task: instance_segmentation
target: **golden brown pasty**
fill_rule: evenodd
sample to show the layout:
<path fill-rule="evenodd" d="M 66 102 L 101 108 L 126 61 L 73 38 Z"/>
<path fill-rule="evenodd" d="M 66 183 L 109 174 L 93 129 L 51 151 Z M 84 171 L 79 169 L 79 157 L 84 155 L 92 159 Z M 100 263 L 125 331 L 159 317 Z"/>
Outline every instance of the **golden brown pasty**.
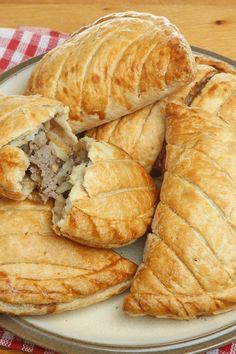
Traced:
<path fill-rule="evenodd" d="M 144 234 L 150 224 L 155 208 L 157 196 L 157 190 L 154 182 L 141 165 L 134 161 L 124 152 L 118 148 L 103 142 L 98 142 L 90 138 L 84 138 L 78 143 L 77 139 L 67 122 L 68 110 L 59 102 L 45 98 L 28 96 L 1 96 L 0 101 L 0 126 L 2 133 L 2 146 L 0 150 L 0 194 L 11 199 L 22 199 L 39 197 L 44 202 L 51 198 L 55 200 L 54 217 L 55 231 L 85 245 L 109 248 L 116 247 L 133 242 Z"/>
<path fill-rule="evenodd" d="M 175 102 L 179 104 L 184 104 L 188 106 L 194 106 L 205 109 L 210 112 L 217 110 L 218 105 L 231 94 L 235 89 L 236 70 L 228 64 L 213 58 L 202 56 L 196 57 L 197 69 L 197 73 L 194 81 L 179 90 L 174 94 L 169 96 L 165 101 L 166 103 L 171 102 Z M 154 173 L 158 173 L 164 170 L 163 162 L 165 158 L 165 143 L 152 169 Z M 163 107 L 162 112 L 163 117 L 158 119 L 165 121 L 165 111 Z"/>
<path fill-rule="evenodd" d="M 50 204 L 42 205 L 29 201 L 17 202 L 4 199 L 0 199 L 0 217 L 1 221 L 0 232 L 0 312 L 15 315 L 40 315 L 61 312 L 78 309 L 109 298 L 124 291 L 129 286 L 136 269 L 136 265 L 130 261 L 109 250 L 95 249 L 80 245 L 64 238 L 56 236 L 51 229 L 51 208 Z"/>
<path fill-rule="evenodd" d="M 61 103 L 50 99 L 38 96 L 8 96 L 0 95 L 0 195 L 17 200 L 22 200 L 30 196 L 33 190 L 37 189 L 44 201 L 51 197 L 57 195 L 58 183 L 62 183 L 71 170 L 73 163 L 67 161 L 71 159 L 77 143 L 77 139 L 67 122 L 68 116 L 68 108 Z"/>
<path fill-rule="evenodd" d="M 105 141 L 121 148 L 129 154 L 133 159 L 137 161 L 150 173 L 161 151 L 164 142 L 165 130 L 165 107 L 167 103 L 173 101 L 190 104 L 194 98 L 209 79 L 218 72 L 211 66 L 198 64 L 197 68 L 196 77 L 191 83 L 185 86 L 173 94 L 151 105 L 149 105 L 135 112 L 116 120 L 92 129 L 86 132 L 87 135 L 100 141 Z"/>
<path fill-rule="evenodd" d="M 197 103 L 207 111 L 200 108 L 189 108 L 170 103 L 167 107 L 167 128 L 166 137 L 167 143 L 166 168 L 160 199 L 152 225 L 153 234 L 150 234 L 145 248 L 143 263 L 138 271 L 131 288 L 131 294 L 125 299 L 124 310 L 131 315 L 142 315 L 146 314 L 159 317 L 172 317 L 180 319 L 192 318 L 197 316 L 215 314 L 231 310 L 236 307 L 236 150 L 236 80 L 234 75 L 222 73 L 215 76 L 210 80 L 202 91 L 202 98 L 197 97 Z"/>
<path fill-rule="evenodd" d="M 195 78 L 192 82 L 186 85 L 176 92 L 153 104 L 145 107 L 135 112 L 116 120 L 92 129 L 86 132 L 87 135 L 101 141 L 101 140 L 115 145 L 126 151 L 132 158 L 140 163 L 149 173 L 153 168 L 153 172 L 160 171 L 160 165 L 161 151 L 163 147 L 165 132 L 165 107 L 168 102 L 175 102 L 188 105 L 196 104 L 195 98 L 200 95 L 204 94 L 203 89 L 214 76 L 219 73 L 236 74 L 236 71 L 229 65 L 223 62 L 203 56 L 199 56 L 195 58 L 197 65 L 197 70 Z"/>
<path fill-rule="evenodd" d="M 164 103 L 159 101 L 159 102 L 147 106 L 135 112 L 116 120 L 92 129 L 86 132 L 86 135 L 98 140 L 99 141 L 105 141 L 121 148 L 129 154 L 133 159 L 137 161 L 145 168 L 147 172 L 151 172 L 152 167 L 161 150 L 163 144 L 165 131 L 164 116 Z"/>
<path fill-rule="evenodd" d="M 188 83 L 194 78 L 195 66 L 194 58 L 189 45 L 176 27 L 165 18 L 146 13 L 130 12 L 112 14 L 101 18 L 92 24 L 81 29 L 65 42 L 45 55 L 43 59 L 37 64 L 28 83 L 27 94 L 33 94 L 38 93 L 51 98 L 56 98 L 70 107 L 70 121 L 74 132 L 78 133 L 90 128 L 95 127 L 135 111 L 154 102 Z"/>
<path fill-rule="evenodd" d="M 142 166 L 130 158 L 123 150 L 104 142 L 98 142 L 91 138 L 85 137 L 79 141 L 79 151 L 78 156 L 81 155 L 81 162 L 73 167 L 69 182 L 71 186 L 67 196 L 61 195 L 56 200 L 53 219 L 54 227 L 56 232 L 83 244 L 96 247 L 102 247 L 106 248 L 117 247 L 134 242 L 138 238 L 142 236 L 146 231 L 151 222 L 155 208 L 157 197 L 157 189 L 155 183 Z"/>

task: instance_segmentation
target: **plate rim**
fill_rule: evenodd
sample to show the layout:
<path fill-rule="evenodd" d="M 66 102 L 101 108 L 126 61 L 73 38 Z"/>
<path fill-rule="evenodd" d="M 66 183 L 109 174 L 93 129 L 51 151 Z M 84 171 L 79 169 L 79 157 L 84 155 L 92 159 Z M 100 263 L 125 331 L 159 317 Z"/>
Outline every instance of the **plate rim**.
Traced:
<path fill-rule="evenodd" d="M 117 347 L 109 345 L 99 344 L 95 344 L 83 341 L 70 339 L 38 328 L 38 327 L 28 323 L 24 320 L 19 322 L 14 320 L 14 316 L 0 315 L 0 325 L 3 325 L 8 330 L 22 338 L 30 341 L 37 345 L 46 347 L 47 349 L 54 350 L 61 353 L 78 354 L 78 350 L 85 350 L 83 354 L 99 354 L 103 353 L 124 354 L 158 353 L 169 354 L 180 354 L 180 349 L 182 354 L 193 354 L 200 353 L 217 348 L 217 347 L 225 345 L 233 341 L 236 335 L 236 330 L 227 334 L 221 336 L 212 340 L 211 339 L 202 343 L 192 345 L 192 344 L 184 348 L 178 346 L 178 348 L 164 350 L 164 346 L 146 346 L 146 348 L 138 346 L 132 348 L 124 347 Z"/>
<path fill-rule="evenodd" d="M 109 353 L 150 353 L 161 352 L 167 354 L 177 354 L 181 348 L 181 353 L 199 353 L 208 350 L 213 349 L 231 342 L 236 338 L 236 328 L 229 333 L 220 335 L 214 339 L 206 339 L 215 334 L 223 332 L 225 330 L 236 325 L 236 321 L 232 324 L 220 329 L 204 335 L 183 341 L 175 342 L 171 344 L 137 346 L 120 346 L 109 344 L 102 344 L 80 340 L 75 340 L 47 331 L 29 323 L 23 319 L 17 317 L 5 315 L 0 315 L 0 324 L 6 329 L 19 336 L 40 346 L 44 346 L 52 350 L 60 351 L 65 350 L 69 353 L 78 353 L 78 349 L 85 350 L 87 354 Z M 46 53 L 43 53 L 24 62 L 19 64 L 0 75 L 0 84 L 4 83 L 8 79 L 29 66 L 39 61 Z M 236 60 L 234 60 L 214 52 L 194 46 L 190 46 L 195 53 L 205 55 L 225 62 L 235 67 L 236 67 Z M 165 347 L 177 345 L 182 343 L 187 345 L 183 348 L 179 347 L 162 351 Z M 190 343 L 202 338 L 207 340 L 197 344 L 192 344 Z"/>

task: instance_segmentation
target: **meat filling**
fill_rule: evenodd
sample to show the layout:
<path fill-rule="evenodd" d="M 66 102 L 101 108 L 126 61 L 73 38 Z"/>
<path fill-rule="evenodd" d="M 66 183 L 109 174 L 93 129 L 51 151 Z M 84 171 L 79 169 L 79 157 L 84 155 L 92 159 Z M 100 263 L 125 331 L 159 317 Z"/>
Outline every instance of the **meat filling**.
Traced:
<path fill-rule="evenodd" d="M 73 166 L 77 161 L 77 157 L 75 152 L 65 161 L 58 157 L 52 147 L 45 131 L 45 127 L 43 125 L 34 137 L 33 140 L 22 146 L 22 148 L 29 158 L 30 165 L 26 173 L 35 184 L 35 187 L 44 203 L 50 198 L 57 199 L 59 195 L 63 194 L 65 198 L 72 186 L 69 181 L 69 177 L 71 173 Z"/>

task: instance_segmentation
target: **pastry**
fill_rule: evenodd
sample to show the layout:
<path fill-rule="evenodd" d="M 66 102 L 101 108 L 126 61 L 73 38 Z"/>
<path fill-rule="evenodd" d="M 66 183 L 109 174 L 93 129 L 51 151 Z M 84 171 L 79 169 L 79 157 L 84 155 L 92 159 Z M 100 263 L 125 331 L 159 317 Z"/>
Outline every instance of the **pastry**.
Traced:
<path fill-rule="evenodd" d="M 105 141 L 119 147 L 128 153 L 133 159 L 137 161 L 145 168 L 147 172 L 151 172 L 154 163 L 161 150 L 163 144 L 165 127 L 164 120 L 164 105 L 162 100 L 158 102 L 147 106 L 135 112 L 116 120 L 92 129 L 86 132 L 86 135 L 100 141 Z"/>
<path fill-rule="evenodd" d="M 171 317 L 179 319 L 186 319 L 198 316 L 216 314 L 236 308 L 236 151 L 236 75 L 221 73 L 216 75 L 210 80 L 202 91 L 202 98 L 195 98 L 202 108 L 189 108 L 171 103 L 166 107 L 167 125 L 166 138 L 167 142 L 166 169 L 160 197 L 152 225 L 153 234 L 150 234 L 145 248 L 143 263 L 139 268 L 131 288 L 131 294 L 125 299 L 124 310 L 131 315 L 142 315 L 146 314 L 159 317 Z"/>
<path fill-rule="evenodd" d="M 217 104 L 217 100 L 221 103 L 221 95 L 225 98 L 232 93 L 235 85 L 236 70 L 228 64 L 218 60 L 204 56 L 197 56 L 195 58 L 197 65 L 197 73 L 194 81 L 187 85 L 174 94 L 169 96 L 166 100 L 166 103 L 171 102 L 202 108 L 210 112 L 213 104 L 213 112 Z M 157 159 L 153 166 L 152 171 L 154 175 L 162 174 L 164 170 L 165 152 L 165 143 L 164 143 Z M 163 113 L 163 122 L 165 119 L 165 114 Z M 163 108 L 162 112 L 164 112 Z"/>
<path fill-rule="evenodd" d="M 232 66 L 225 62 L 214 58 L 203 55 L 198 55 L 194 57 L 197 64 L 201 64 L 206 65 L 213 67 L 219 72 L 229 73 L 235 75 L 236 73 L 236 69 L 232 67 Z"/>
<path fill-rule="evenodd" d="M 157 189 L 155 183 L 142 166 L 130 158 L 123 150 L 104 142 L 98 142 L 91 138 L 85 137 L 78 142 L 79 149 L 78 156 L 81 156 L 81 162 L 74 166 L 69 181 L 71 188 L 65 196 L 63 193 L 56 199 L 55 206 L 53 210 L 53 222 L 55 231 L 59 234 L 78 242 L 89 246 L 106 248 L 117 247 L 134 242 L 138 238 L 142 236 L 146 231 L 151 222 L 155 208 L 157 197 Z"/>
<path fill-rule="evenodd" d="M 81 132 L 124 116 L 152 103 L 192 81 L 195 74 L 195 65 L 194 58 L 189 45 L 176 27 L 165 18 L 146 13 L 130 12 L 116 13 L 101 18 L 92 24 L 80 29 L 61 45 L 47 53 L 37 65 L 32 74 L 27 87 L 26 94 L 33 94 L 39 93 L 44 96 L 57 99 L 70 107 L 70 121 L 72 128 L 75 133 Z"/>
<path fill-rule="evenodd" d="M 105 141 L 121 148 L 127 152 L 133 159 L 137 161 L 150 173 L 153 168 L 153 172 L 160 169 L 157 159 L 160 155 L 163 146 L 165 133 L 165 107 L 167 102 L 176 101 L 190 104 L 196 94 L 200 91 L 202 86 L 210 79 L 210 77 L 217 73 L 216 69 L 207 65 L 199 64 L 197 67 L 196 77 L 191 83 L 185 86 L 173 94 L 151 105 L 145 107 L 135 112 L 116 120 L 92 129 L 86 132 L 87 135 L 101 141 Z"/>
<path fill-rule="evenodd" d="M 0 195 L 16 200 L 22 200 L 32 195 L 33 190 L 37 190 L 45 202 L 50 197 L 57 196 L 58 183 L 65 181 L 73 166 L 72 158 L 77 145 L 77 139 L 67 122 L 68 114 L 68 109 L 60 102 L 38 96 L 8 96 L 0 95 Z"/>
<path fill-rule="evenodd" d="M 19 202 L 5 199 L 0 199 L 0 216 L 1 220 L 0 235 L 0 313 L 5 313 L 13 315 L 41 315 L 78 309 L 107 299 L 122 292 L 128 288 L 136 269 L 135 264 L 110 250 L 95 249 L 80 245 L 64 238 L 56 236 L 51 229 L 51 204 L 37 204 L 28 200 Z"/>
<path fill-rule="evenodd" d="M 150 224 L 154 212 L 157 196 L 157 190 L 153 181 L 144 168 L 134 161 L 123 151 L 106 143 L 96 141 L 90 138 L 81 139 L 79 143 L 67 122 L 68 110 L 60 102 L 37 96 L 1 96 L 0 101 L 0 125 L 1 129 L 0 140 L 0 194 L 11 199 L 21 200 L 28 198 L 33 199 L 38 197 L 44 202 L 51 198 L 55 200 L 54 217 L 54 224 L 56 232 L 86 245 L 109 248 L 116 247 L 132 242 L 143 235 Z"/>
<path fill-rule="evenodd" d="M 218 73 L 212 77 L 207 82 L 203 88 L 202 86 L 201 92 L 195 96 L 191 103 L 191 106 L 195 106 L 200 108 L 211 113 L 217 113 L 220 107 L 224 101 L 228 101 L 231 96 L 234 100 L 234 94 L 233 94 L 236 89 L 236 73 L 234 75 L 227 73 Z"/>

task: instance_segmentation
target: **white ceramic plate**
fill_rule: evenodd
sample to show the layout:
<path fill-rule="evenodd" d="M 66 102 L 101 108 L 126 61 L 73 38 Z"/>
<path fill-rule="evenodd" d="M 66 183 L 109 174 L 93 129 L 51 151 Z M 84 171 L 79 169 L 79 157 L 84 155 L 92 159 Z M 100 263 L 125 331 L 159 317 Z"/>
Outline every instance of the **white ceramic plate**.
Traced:
<path fill-rule="evenodd" d="M 124 294 L 104 302 L 94 305 L 84 309 L 56 315 L 17 318 L 12 316 L 0 316 L 0 324 L 16 334 L 42 346 L 65 353 L 103 353 L 107 352 L 118 353 L 194 353 L 220 346 L 236 338 L 236 310 L 225 314 L 188 321 L 182 321 L 145 317 L 135 318 L 129 317 L 122 312 L 122 302 Z M 22 93 L 33 67 L 40 57 L 38 57 L 11 70 L 0 77 L 0 93 L 9 94 L 18 94 Z M 131 246 L 120 249 L 121 254 L 137 262 L 141 261 L 144 239 L 141 239 Z M 207 54 L 227 62 L 236 66 L 236 63 L 231 60 L 197 48 L 193 48 L 195 52 Z"/>

